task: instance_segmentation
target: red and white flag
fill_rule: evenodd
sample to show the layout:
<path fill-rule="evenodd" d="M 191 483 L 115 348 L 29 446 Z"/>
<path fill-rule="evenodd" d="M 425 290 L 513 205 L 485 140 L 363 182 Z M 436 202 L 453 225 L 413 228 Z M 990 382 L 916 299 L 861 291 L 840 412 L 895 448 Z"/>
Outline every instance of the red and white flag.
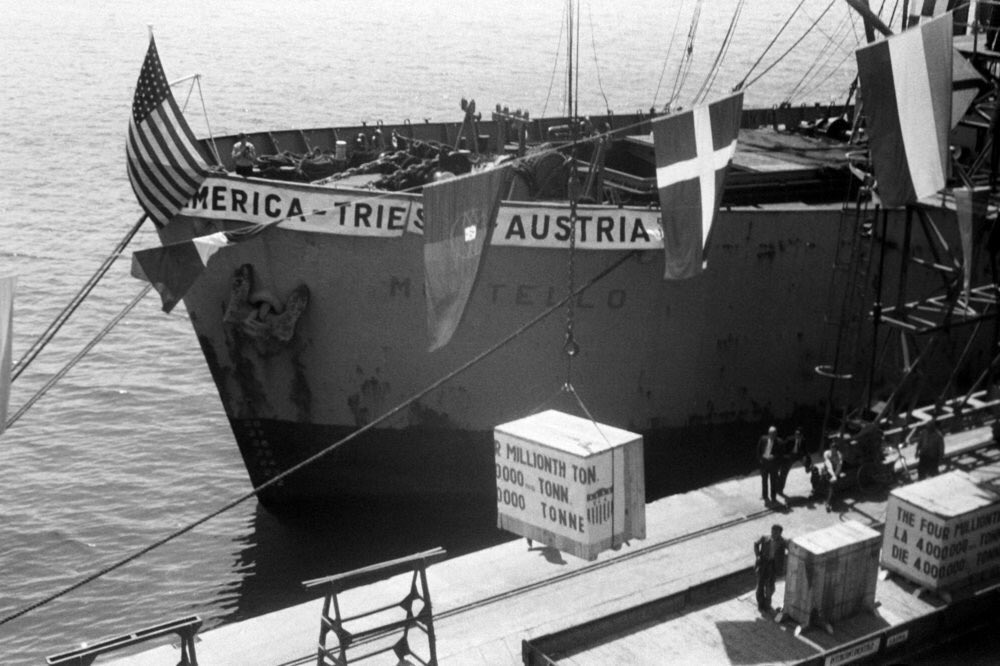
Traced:
<path fill-rule="evenodd" d="M 228 234 L 224 232 L 218 232 L 185 241 L 133 252 L 131 271 L 132 276 L 149 282 L 160 295 L 163 312 L 170 312 L 184 296 L 204 270 L 210 258 L 218 251 L 233 244 Z"/>
<path fill-rule="evenodd" d="M 136 87 L 126 146 L 128 176 L 140 205 L 157 226 L 164 226 L 189 201 L 208 174 L 208 163 L 173 97 L 163 71 L 153 39 L 151 35 L 149 45 Z"/>
<path fill-rule="evenodd" d="M 934 194 L 945 186 L 948 167 L 948 135 L 951 123 L 953 56 L 950 12 L 904 32 L 860 48 L 856 52 L 871 157 L 879 195 L 886 206 L 899 206 Z"/>
<path fill-rule="evenodd" d="M 652 125 L 665 254 L 665 279 L 687 278 L 698 275 L 703 269 L 707 241 L 714 217 L 721 201 L 726 170 L 736 150 L 743 96 L 741 92 L 710 104 L 653 120 Z"/>
<path fill-rule="evenodd" d="M 0 435 L 6 428 L 11 383 L 12 361 L 12 340 L 13 328 L 12 321 L 14 297 L 16 285 L 16 278 L 12 276 L 0 277 Z"/>
<path fill-rule="evenodd" d="M 460 323 L 468 300 L 474 287 L 497 215 L 501 198 L 508 188 L 513 174 L 508 165 L 440 181 L 424 186 L 423 195 L 425 219 L 424 244 L 425 286 L 430 343 L 429 350 L 433 351 L 447 344 Z"/>

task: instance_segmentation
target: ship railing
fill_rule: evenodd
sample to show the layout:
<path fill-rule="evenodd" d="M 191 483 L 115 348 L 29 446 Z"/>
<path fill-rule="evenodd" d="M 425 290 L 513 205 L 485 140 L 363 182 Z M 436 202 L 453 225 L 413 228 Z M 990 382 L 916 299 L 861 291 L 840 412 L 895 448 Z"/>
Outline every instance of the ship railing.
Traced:
<path fill-rule="evenodd" d="M 352 663 L 392 651 L 400 663 L 410 663 L 414 660 L 428 666 L 436 666 L 437 660 L 432 608 L 426 572 L 428 566 L 446 558 L 446 551 L 440 547 L 401 558 L 326 577 L 302 582 L 307 589 L 325 589 L 317 654 L 317 666 L 348 666 L 347 648 L 364 646 L 368 651 L 351 658 Z M 400 600 L 350 616 L 342 614 L 339 595 L 348 590 L 407 573 L 411 573 L 409 592 Z M 423 642 L 424 658 L 414 652 L 416 641 Z M 336 637 L 336 645 L 326 646 L 331 633 Z M 410 635 L 414 629 L 423 633 L 424 641 L 420 641 L 419 635 Z M 397 619 L 393 612 L 403 611 L 403 617 Z"/>
<path fill-rule="evenodd" d="M 134 632 L 104 639 L 91 645 L 86 645 L 47 657 L 46 662 L 49 666 L 88 666 L 94 662 L 98 656 L 138 645 L 154 639 L 176 633 L 180 638 L 181 657 L 178 666 L 198 666 L 195 651 L 195 636 L 202 623 L 200 616 L 189 616 L 155 625 Z"/>

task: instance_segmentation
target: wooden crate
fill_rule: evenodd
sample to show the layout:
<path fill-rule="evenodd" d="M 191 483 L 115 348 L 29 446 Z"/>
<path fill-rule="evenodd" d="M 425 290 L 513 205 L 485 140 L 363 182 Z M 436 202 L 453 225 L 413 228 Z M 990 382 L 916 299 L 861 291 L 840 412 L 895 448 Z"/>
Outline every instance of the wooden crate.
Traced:
<path fill-rule="evenodd" d="M 633 538 L 645 539 L 645 494 L 642 439 L 640 435 L 554 410 L 547 411 L 498 426 L 494 431 L 498 527 L 588 560 L 595 559 L 599 553 Z"/>
<path fill-rule="evenodd" d="M 861 610 L 874 608 L 881 535 L 873 529 L 855 521 L 847 521 L 794 538 L 789 541 L 783 612 L 801 625 L 808 626 L 817 620 L 826 625 L 853 615 Z"/>
<path fill-rule="evenodd" d="M 954 471 L 892 490 L 887 505 L 881 564 L 886 568 L 929 590 L 942 591 L 1000 577 L 1000 492 L 962 471 Z"/>

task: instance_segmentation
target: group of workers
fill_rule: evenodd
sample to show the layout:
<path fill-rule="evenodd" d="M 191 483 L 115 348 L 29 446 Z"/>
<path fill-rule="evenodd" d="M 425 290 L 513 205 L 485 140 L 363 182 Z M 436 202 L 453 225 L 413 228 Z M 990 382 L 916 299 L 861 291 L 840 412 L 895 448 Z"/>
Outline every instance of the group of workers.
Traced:
<path fill-rule="evenodd" d="M 820 464 L 814 464 L 803 440 L 802 428 L 797 428 L 791 438 L 779 438 L 776 426 L 771 426 L 766 434 L 759 439 L 757 447 L 757 456 L 761 478 L 761 496 L 767 507 L 777 506 L 779 495 L 787 500 L 784 490 L 789 472 L 793 465 L 799 461 L 810 478 L 812 489 L 812 499 L 823 499 L 828 512 L 833 510 L 832 506 L 835 493 L 845 476 L 844 465 L 845 453 L 843 440 L 835 439 L 823 454 Z M 945 452 L 943 433 L 936 419 L 932 419 L 918 434 L 916 449 L 918 479 L 924 479 L 938 474 Z M 874 449 L 864 459 L 881 460 L 882 432 L 874 428 L 867 438 L 859 436 L 857 444 L 862 447 L 868 446 Z"/>
<path fill-rule="evenodd" d="M 760 469 L 762 489 L 761 496 L 767 506 L 778 505 L 778 494 L 785 498 L 784 490 L 789 472 L 795 461 L 801 461 L 807 469 L 811 466 L 811 460 L 806 450 L 802 429 L 797 427 L 793 436 L 785 439 L 779 437 L 775 426 L 771 426 L 766 434 L 758 441 L 757 456 Z"/>
<path fill-rule="evenodd" d="M 801 461 L 804 468 L 810 475 L 814 498 L 824 498 L 827 511 L 831 511 L 835 488 L 844 477 L 843 440 L 834 440 L 824 453 L 820 464 L 813 464 L 811 456 L 806 449 L 801 428 L 797 428 L 792 438 L 784 439 L 778 437 L 776 426 L 771 426 L 766 434 L 759 439 L 757 452 L 762 482 L 762 497 L 768 506 L 775 505 L 778 494 L 785 498 L 784 489 L 789 472 L 795 461 Z M 753 543 L 755 559 L 754 571 L 757 579 L 756 599 L 759 610 L 764 613 L 772 613 L 771 601 L 777 576 L 783 572 L 787 549 L 787 543 L 780 525 L 774 524 L 769 535 L 762 536 Z M 916 451 L 918 480 L 937 475 L 945 456 L 944 436 L 937 420 L 933 418 L 917 435 Z M 880 436 L 876 443 L 881 446 Z M 1000 437 L 1000 427 L 996 433 Z"/>

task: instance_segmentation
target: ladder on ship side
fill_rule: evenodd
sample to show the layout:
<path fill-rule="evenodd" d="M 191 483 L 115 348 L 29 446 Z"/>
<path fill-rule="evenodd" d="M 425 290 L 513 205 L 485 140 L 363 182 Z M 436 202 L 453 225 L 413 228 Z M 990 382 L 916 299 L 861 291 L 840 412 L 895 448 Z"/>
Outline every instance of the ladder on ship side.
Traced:
<path fill-rule="evenodd" d="M 839 219 L 839 225 L 826 311 L 826 323 L 835 329 L 835 344 L 833 356 L 829 363 L 817 366 L 815 370 L 819 375 L 830 379 L 822 432 L 829 432 L 833 419 L 839 418 L 842 428 L 848 419 L 846 410 L 863 375 L 859 353 L 867 306 L 871 301 L 871 268 L 872 250 L 880 209 L 870 203 L 871 178 L 866 178 L 857 190 L 853 202 L 849 199 L 844 202 Z M 838 404 L 845 412 L 836 417 L 833 412 Z"/>

